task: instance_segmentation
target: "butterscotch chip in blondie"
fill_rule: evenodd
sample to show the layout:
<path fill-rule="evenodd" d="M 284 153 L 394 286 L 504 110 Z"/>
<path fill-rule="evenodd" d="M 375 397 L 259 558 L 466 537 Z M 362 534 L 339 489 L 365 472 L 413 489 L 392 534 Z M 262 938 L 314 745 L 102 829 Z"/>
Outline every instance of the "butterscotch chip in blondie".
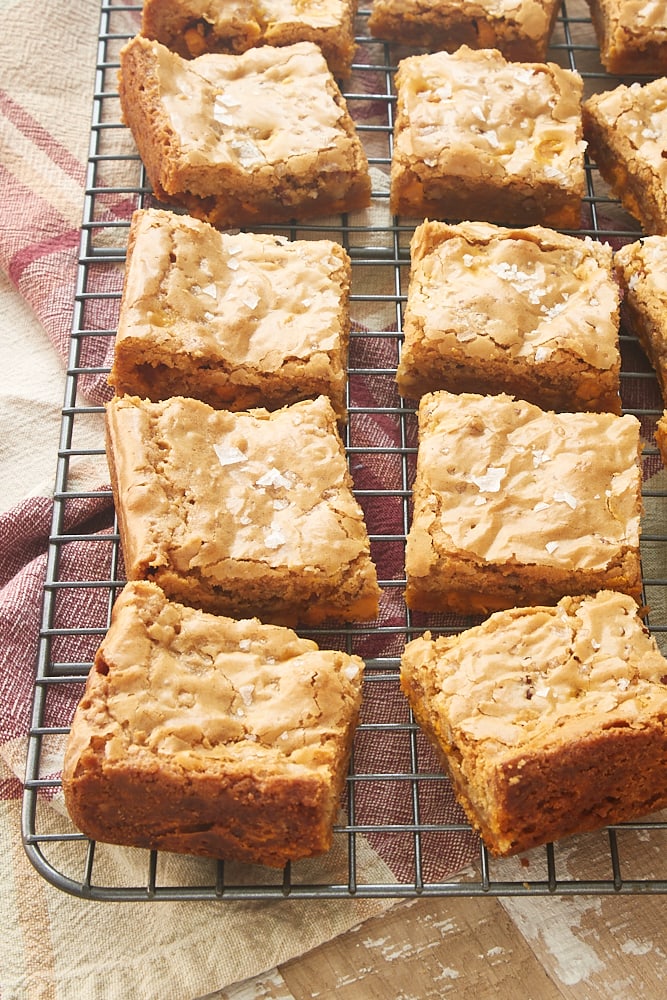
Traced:
<path fill-rule="evenodd" d="M 667 78 L 661 78 L 642 85 L 636 82 L 628 86 L 623 84 L 612 90 L 591 96 L 583 103 L 582 110 L 585 136 L 589 144 L 589 151 L 602 176 L 625 209 L 640 222 L 645 233 L 667 235 L 667 160 L 664 155 L 667 144 Z"/>
<path fill-rule="evenodd" d="M 637 337 L 643 349 L 654 368 L 664 401 L 667 406 L 667 236 L 651 236 L 619 248 L 614 257 L 615 267 L 623 292 L 621 309 L 624 320 L 628 327 Z"/>
<path fill-rule="evenodd" d="M 464 45 L 474 49 L 497 49 L 508 59 L 519 61 L 539 61 L 545 59 L 559 4 L 553 0 L 492 0 L 482 3 L 471 0 L 374 0 L 368 24 L 371 35 L 418 47 L 451 52 Z"/>
<path fill-rule="evenodd" d="M 125 45 L 120 54 L 119 90 L 123 119 L 130 128 L 157 198 L 185 208 L 190 214 L 223 228 L 322 216 L 366 207 L 370 201 L 370 178 L 367 159 L 345 101 L 317 45 L 308 41 L 282 47 L 262 46 L 238 55 L 206 54 L 189 61 L 156 42 L 137 35 Z"/>
<path fill-rule="evenodd" d="M 340 419 L 344 419 L 349 318 L 350 259 L 341 246 L 329 240 L 287 241 L 284 237 L 244 233 L 226 234 L 197 219 L 160 210 L 137 210 L 132 220 L 113 365 L 108 379 L 118 395 L 133 394 L 157 400 L 179 395 L 201 399 L 215 407 L 239 410 L 257 406 L 273 409 L 300 399 L 328 395 Z"/>
<path fill-rule="evenodd" d="M 64 799 L 74 823 L 91 838 L 112 843 L 277 866 L 326 852 L 331 845 L 360 705 L 363 663 L 358 657 L 324 649 L 284 628 L 214 616 L 169 601 L 154 583 L 128 583 L 115 603 L 110 627 L 96 655 L 68 738 L 63 774 Z"/>
<path fill-rule="evenodd" d="M 302 41 L 314 42 L 320 47 L 334 76 L 345 77 L 349 75 L 355 50 L 354 22 L 357 4 L 350 0 L 238 0 L 233 5 L 226 0 L 146 0 L 143 6 L 142 34 L 163 44 L 185 58 L 197 57 L 208 52 L 221 53 L 241 53 L 253 47 L 265 44 L 281 46 Z"/>
<path fill-rule="evenodd" d="M 411 242 L 411 269 L 404 323 L 404 340 L 396 378 L 402 395 L 415 398 L 442 387 L 454 392 L 505 392 L 551 409 L 620 412 L 619 292 L 612 271 L 612 251 L 609 245 L 564 235 L 541 227 L 508 229 L 481 222 L 454 225 L 427 221 L 416 229 Z"/>
<path fill-rule="evenodd" d="M 580 832 L 635 819 L 667 805 L 664 775 L 667 764 L 667 662 L 640 618 L 638 606 L 627 595 L 605 591 L 589 597 L 564 597 L 556 606 L 528 607 L 496 612 L 482 624 L 454 636 L 433 639 L 429 633 L 407 645 L 402 659 L 401 684 L 419 723 L 439 752 L 460 802 L 491 852 L 502 857 Z"/>
<path fill-rule="evenodd" d="M 605 413 L 554 413 L 508 395 L 454 394 L 444 391 L 423 396 L 419 409 L 419 438 L 416 474 L 413 490 L 414 511 L 406 545 L 407 605 L 423 611 L 452 611 L 465 615 L 479 615 L 519 605 L 554 603 L 564 596 L 614 589 L 641 600 L 641 575 L 639 545 L 641 509 L 640 426 L 636 416 Z"/>
<path fill-rule="evenodd" d="M 327 620 L 372 620 L 378 613 L 379 589 L 362 511 L 355 497 L 333 409 L 327 397 L 303 401 L 273 412 L 257 409 L 237 413 L 214 409 L 200 401 L 178 396 L 158 403 L 127 395 L 113 398 L 107 406 L 108 455 L 127 578 L 153 580 L 174 600 L 216 613 L 240 617 L 254 616 L 275 624 L 312 624 Z"/>
<path fill-rule="evenodd" d="M 647 3 L 642 0 L 587 0 L 599 45 L 601 62 L 609 74 L 632 74 L 663 75 L 667 70 L 667 14 L 664 4 L 656 2 Z"/>
<path fill-rule="evenodd" d="M 476 220 L 515 225 L 540 224 L 557 228 L 579 228 L 585 178 L 581 115 L 582 77 L 551 63 L 509 63 L 496 49 L 473 50 L 464 45 L 454 53 L 440 52 L 412 56 L 400 61 L 396 75 L 397 107 L 392 160 L 390 200 L 393 211 L 409 216 L 453 221 Z"/>

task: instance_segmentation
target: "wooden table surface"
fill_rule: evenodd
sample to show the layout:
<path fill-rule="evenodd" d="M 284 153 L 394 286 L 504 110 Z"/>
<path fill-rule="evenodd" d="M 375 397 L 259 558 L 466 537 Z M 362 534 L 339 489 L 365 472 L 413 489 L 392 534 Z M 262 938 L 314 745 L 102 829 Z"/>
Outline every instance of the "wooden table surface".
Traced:
<path fill-rule="evenodd" d="M 268 973 L 215 994 L 216 1000 L 305 1000 L 335 997 L 339 1000 L 430 1000 L 442 997 L 470 1000 L 505 997 L 509 1000 L 656 1000 L 667 997 L 667 895 L 653 894 L 613 895 L 458 897 L 398 901 L 392 908 L 344 935 Z M 573 839 L 558 845 L 559 864 L 571 879 L 581 879 L 608 869 L 608 842 L 603 833 Z M 664 879 L 667 860 L 667 830 L 655 830 L 637 837 L 632 862 L 639 877 Z M 516 864 L 530 865 L 531 855 L 498 863 L 511 879 Z"/>

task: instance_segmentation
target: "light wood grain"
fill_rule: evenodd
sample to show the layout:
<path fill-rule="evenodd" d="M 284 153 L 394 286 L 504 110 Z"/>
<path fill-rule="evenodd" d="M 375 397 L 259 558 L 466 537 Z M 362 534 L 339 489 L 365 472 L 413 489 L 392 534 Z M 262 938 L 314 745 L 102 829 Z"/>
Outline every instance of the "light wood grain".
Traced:
<path fill-rule="evenodd" d="M 515 1000 L 654 1000 L 667 996 L 667 897 L 663 895 L 597 895 L 590 893 L 573 895 L 435 898 L 398 902 L 386 913 L 263 976 L 216 994 L 217 1000 L 350 1000 L 434 1000 L 439 997 L 474 1000 L 506 997 Z M 610 878 L 609 836 L 603 832 L 569 839 L 555 846 L 554 862 L 557 879 L 566 881 L 595 877 L 606 880 Z M 618 835 L 630 840 L 631 869 L 622 870 L 624 878 L 664 877 L 667 831 L 646 832 L 627 830 Z M 518 882 L 523 874 L 533 878 L 544 878 L 544 853 L 538 850 L 517 858 L 491 862 L 492 878 Z"/>

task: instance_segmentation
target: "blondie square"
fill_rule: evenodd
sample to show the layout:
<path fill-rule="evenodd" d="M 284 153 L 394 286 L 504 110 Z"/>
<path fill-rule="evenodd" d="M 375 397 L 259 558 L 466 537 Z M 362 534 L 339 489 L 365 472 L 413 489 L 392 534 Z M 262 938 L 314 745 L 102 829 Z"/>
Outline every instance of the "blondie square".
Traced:
<path fill-rule="evenodd" d="M 409 216 L 454 221 L 475 220 L 514 225 L 540 224 L 557 228 L 579 228 L 585 179 L 581 113 L 582 77 L 551 63 L 509 63 L 496 49 L 473 50 L 463 46 L 453 53 L 439 52 L 408 57 L 400 62 L 396 73 L 397 105 L 391 173 L 390 199 L 393 212 Z"/>
<path fill-rule="evenodd" d="M 114 605 L 111 625 L 98 651 L 72 725 L 65 755 L 63 785 L 66 805 L 76 826 L 91 838 L 112 843 L 277 866 L 327 851 L 331 844 L 360 706 L 363 663 L 358 657 L 323 649 L 289 630 L 248 619 L 239 621 L 207 614 L 167 600 L 161 589 L 151 582 L 128 583 Z"/>
<path fill-rule="evenodd" d="M 564 596 L 614 589 L 641 600 L 641 577 L 639 544 L 641 511 L 640 426 L 636 416 L 605 413 L 555 413 L 507 395 L 452 394 L 444 391 L 423 396 L 419 409 L 419 440 L 413 496 L 414 509 L 406 547 L 407 606 L 428 612 L 451 611 L 472 617 L 515 606 L 554 603 Z"/>
<path fill-rule="evenodd" d="M 417 720 L 442 757 L 457 797 L 492 853 L 503 857 L 576 833 L 635 819 L 667 805 L 664 775 L 667 764 L 667 662 L 640 619 L 637 605 L 625 594 L 602 592 L 590 597 L 565 597 L 555 606 L 517 608 L 492 614 L 484 623 L 455 636 L 432 639 L 429 633 L 407 645 L 402 659 L 401 684 Z"/>
<path fill-rule="evenodd" d="M 208 52 L 239 54 L 252 47 L 266 44 L 281 46 L 302 41 L 314 42 L 320 47 L 333 74 L 338 77 L 348 77 L 355 51 L 354 26 L 356 3 L 351 0 L 240 0 L 231 5 L 227 0 L 146 0 L 143 6 L 142 34 L 163 44 L 185 58 L 197 57 Z"/>
<path fill-rule="evenodd" d="M 637 82 L 594 95 L 583 102 L 582 111 L 584 132 L 589 145 L 589 152 L 604 179 L 627 212 L 639 221 L 646 234 L 667 235 L 667 160 L 664 155 L 667 139 L 667 78 L 660 78 L 642 86 Z"/>
<path fill-rule="evenodd" d="M 609 74 L 644 74 L 657 76 L 667 73 L 667 13 L 663 3 L 646 3 L 635 0 L 587 0 L 599 45 L 601 62 Z"/>
<path fill-rule="evenodd" d="M 371 35 L 431 50 L 443 50 L 453 52 L 464 44 L 474 49 L 497 49 L 508 59 L 518 61 L 539 61 L 545 59 L 553 27 L 559 7 L 557 0 L 488 0 L 482 3 L 471 0 L 374 0 L 368 23 Z"/>
<path fill-rule="evenodd" d="M 189 61 L 156 42 L 138 35 L 124 46 L 120 55 L 119 92 L 123 119 L 130 128 L 157 199 L 185 208 L 190 214 L 223 228 L 315 217 L 363 208 L 370 203 L 370 178 L 367 159 L 345 101 L 317 45 L 307 41 L 283 47 L 262 46 L 238 55 L 206 54 Z"/>
<path fill-rule="evenodd" d="M 240 410 L 261 405 L 271 410 L 303 398 L 328 395 L 340 420 L 344 419 L 349 321 L 350 258 L 341 246 L 328 240 L 288 242 L 284 237 L 246 233 L 226 234 L 199 220 L 159 210 L 139 210 L 134 214 L 130 230 L 125 277 L 113 362 L 109 380 L 117 395 L 132 394 L 158 400 L 180 395 L 201 399 L 215 407 Z"/>
<path fill-rule="evenodd" d="M 664 401 L 667 406 L 667 236 L 652 236 L 621 247 L 616 253 L 614 259 L 616 272 L 623 291 L 622 304 L 622 315 L 628 327 L 637 337 L 643 349 L 654 368 Z"/>
<path fill-rule="evenodd" d="M 568 236 L 538 226 L 512 230 L 485 223 L 451 224 L 427 221 L 416 229 L 411 242 L 411 272 L 404 321 L 404 340 L 396 378 L 401 394 L 414 399 L 441 387 L 454 392 L 506 392 L 549 409 L 620 412 L 619 292 L 612 271 L 612 251 L 609 245 Z"/>
<path fill-rule="evenodd" d="M 326 397 L 300 402 L 273 412 L 257 409 L 237 413 L 214 409 L 200 401 L 177 396 L 158 403 L 128 395 L 112 399 L 107 406 L 107 452 L 128 580 L 152 579 L 173 599 L 211 612 L 237 617 L 255 616 L 273 624 L 315 624 L 329 619 L 341 621 L 374 619 L 378 612 L 379 589 L 362 511 L 355 498 L 333 407 Z"/>

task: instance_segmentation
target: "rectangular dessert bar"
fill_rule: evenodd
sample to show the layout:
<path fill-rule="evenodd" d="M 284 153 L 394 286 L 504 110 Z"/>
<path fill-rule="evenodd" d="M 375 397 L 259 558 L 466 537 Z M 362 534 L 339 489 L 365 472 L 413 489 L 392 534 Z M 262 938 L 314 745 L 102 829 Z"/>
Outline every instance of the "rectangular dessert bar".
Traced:
<path fill-rule="evenodd" d="M 371 35 L 416 47 L 452 52 L 464 45 L 474 49 L 497 49 L 510 61 L 540 61 L 545 59 L 556 16 L 560 6 L 557 0 L 498 0 L 484 4 L 464 0 L 373 0 L 368 24 Z"/>
<path fill-rule="evenodd" d="M 428 612 L 449 611 L 474 616 L 520 605 L 554 603 L 564 596 L 614 589 L 641 600 L 641 575 L 639 545 L 641 511 L 640 426 L 636 416 L 605 413 L 555 413 L 507 395 L 454 394 L 442 391 L 423 396 L 419 409 L 419 438 L 416 474 L 413 489 L 414 510 L 406 547 L 407 601 L 409 607 Z"/>
<path fill-rule="evenodd" d="M 514 225 L 538 224 L 563 229 L 579 227 L 585 179 L 581 115 L 582 77 L 553 63 L 512 63 L 493 49 L 473 50 L 464 45 L 453 53 L 441 52 L 410 56 L 400 61 L 396 75 L 397 105 L 390 183 L 391 210 L 407 216 L 455 221 L 475 220 Z"/>
<path fill-rule="evenodd" d="M 334 76 L 345 78 L 349 76 L 355 51 L 354 22 L 356 3 L 351 0 L 244 0 L 231 4 L 226 0 L 144 0 L 142 19 L 142 34 L 161 43 L 185 58 L 197 57 L 208 52 L 238 54 L 250 48 L 265 44 L 281 46 L 303 41 L 313 42 L 320 47 Z"/>
<path fill-rule="evenodd" d="M 411 271 L 404 320 L 404 340 L 397 372 L 397 384 L 402 395 L 415 399 L 437 389 L 486 393 L 506 392 L 549 409 L 620 412 L 619 291 L 612 272 L 612 251 L 610 245 L 562 234 L 542 227 L 508 229 L 481 222 L 455 224 L 427 221 L 416 229 L 411 242 Z"/>
<path fill-rule="evenodd" d="M 254 616 L 274 624 L 316 624 L 328 619 L 341 622 L 374 619 L 378 613 L 379 589 L 362 511 L 355 497 L 333 409 L 327 397 L 299 402 L 273 412 L 257 409 L 237 413 L 214 409 L 200 401 L 177 396 L 158 403 L 128 395 L 112 399 L 107 406 L 107 450 L 127 578 L 153 580 L 173 599 L 211 612 L 238 617 Z"/>
<path fill-rule="evenodd" d="M 344 420 L 349 320 L 350 258 L 344 249 L 331 240 L 287 241 L 284 237 L 246 233 L 226 234 L 197 219 L 160 210 L 138 210 L 131 221 L 124 284 L 110 382 L 117 395 L 132 394 L 158 400 L 181 395 L 200 399 L 215 407 L 239 410 L 260 406 L 273 409 L 301 399 L 328 395 L 340 420 Z"/>
<path fill-rule="evenodd" d="M 325 650 L 285 628 L 214 616 L 169 601 L 155 583 L 128 583 L 114 605 L 110 628 L 97 652 L 68 737 L 63 772 L 64 800 L 74 824 L 90 838 L 111 843 L 276 866 L 326 852 L 331 846 L 361 701 L 363 661 L 342 652 Z"/>
<path fill-rule="evenodd" d="M 583 102 L 582 109 L 584 133 L 589 145 L 589 152 L 602 176 L 628 213 L 638 220 L 646 234 L 667 235 L 667 162 L 664 153 L 667 136 L 667 78 L 663 77 L 643 85 L 636 82 L 630 85 L 622 84 L 612 90 L 593 95 Z"/>
<path fill-rule="evenodd" d="M 440 753 L 458 799 L 493 855 L 508 856 L 573 834 L 639 818 L 667 805 L 664 775 L 667 764 L 667 662 L 640 619 L 637 605 L 628 596 L 613 592 L 601 592 L 591 597 L 565 597 L 555 606 L 517 608 L 495 613 L 480 625 L 453 636 L 433 639 L 429 633 L 407 645 L 402 659 L 401 686 L 421 727 Z"/>
<path fill-rule="evenodd" d="M 651 3 L 635 2 L 631 0 L 588 0 L 589 7 L 599 46 L 601 62 L 608 73 L 622 75 L 646 75 L 661 76 L 667 72 L 667 11 L 663 3 L 655 2 Z"/>
<path fill-rule="evenodd" d="M 622 303 L 622 316 L 629 330 L 636 335 L 643 349 L 654 368 L 664 401 L 667 407 L 667 236 L 651 236 L 619 248 L 614 257 L 615 267 L 619 282 L 623 290 Z"/>
<path fill-rule="evenodd" d="M 317 45 L 309 41 L 283 47 L 261 46 L 238 55 L 206 54 L 187 61 L 158 42 L 136 35 L 120 52 L 119 92 L 123 119 L 132 132 L 155 196 L 221 228 L 272 223 L 323 216 L 368 207 L 371 188 L 367 158 L 344 99 Z"/>

